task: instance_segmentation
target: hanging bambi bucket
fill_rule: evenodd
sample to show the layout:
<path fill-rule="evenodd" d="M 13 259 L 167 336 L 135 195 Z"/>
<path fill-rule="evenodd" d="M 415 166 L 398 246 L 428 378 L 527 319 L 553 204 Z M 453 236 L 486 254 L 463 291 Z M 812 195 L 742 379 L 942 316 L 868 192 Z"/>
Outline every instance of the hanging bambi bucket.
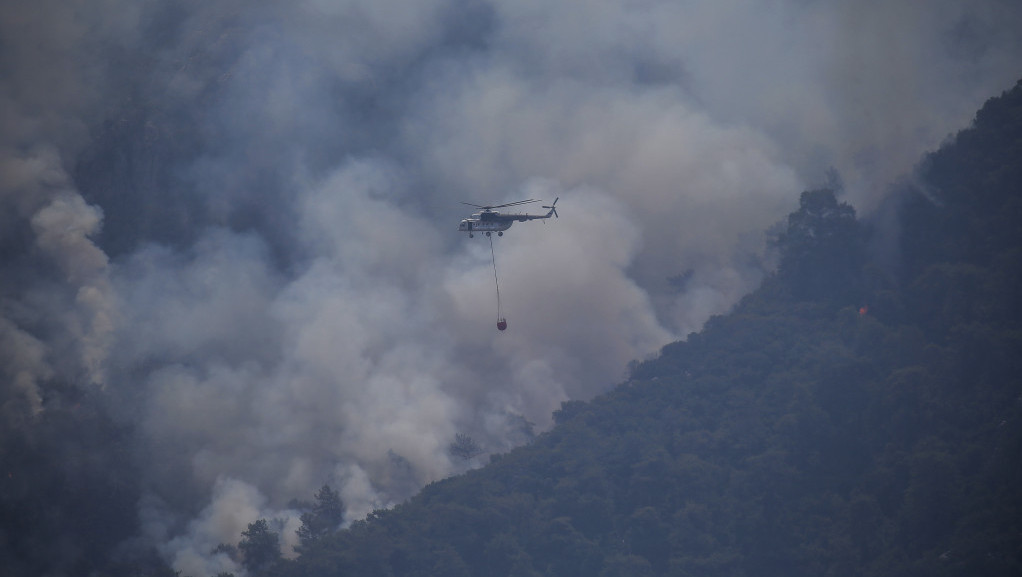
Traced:
<path fill-rule="evenodd" d="M 504 331 L 507 327 L 507 319 L 502 316 L 501 312 L 500 295 L 495 256 L 493 249 L 493 244 L 492 237 L 490 237 L 491 257 L 493 265 L 497 302 L 497 327 L 499 331 Z"/>

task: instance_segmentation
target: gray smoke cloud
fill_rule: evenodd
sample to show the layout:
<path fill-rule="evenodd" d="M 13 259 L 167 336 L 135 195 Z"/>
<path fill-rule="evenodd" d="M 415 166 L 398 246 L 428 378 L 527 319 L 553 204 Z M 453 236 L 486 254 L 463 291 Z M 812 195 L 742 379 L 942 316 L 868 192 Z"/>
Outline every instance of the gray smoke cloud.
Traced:
<path fill-rule="evenodd" d="M 197 576 L 242 570 L 215 549 L 260 517 L 277 519 L 289 554 L 298 515 L 285 507 L 290 498 L 307 498 L 326 481 L 339 489 L 351 519 L 399 502 L 428 482 L 478 464 L 453 457 L 447 448 L 458 432 L 471 435 L 486 451 L 504 451 L 550 425 L 550 414 L 564 400 L 589 398 L 623 379 L 627 363 L 695 330 L 756 286 L 771 266 L 763 232 L 795 207 L 799 192 L 839 172 L 847 199 L 865 212 L 928 150 L 966 123 L 983 100 L 1013 84 L 1022 58 L 1022 8 L 1014 2 L 657 2 L 476 1 L 122 2 L 10 2 L 2 9 L 0 177 L 1 224 L 0 351 L 4 412 L 30 416 L 46 409 L 40 387 L 54 378 L 99 388 L 119 414 L 135 424 L 147 496 L 138 506 L 145 537 L 180 571 Z M 487 238 L 459 238 L 455 225 L 472 210 L 462 204 L 557 198 L 561 219 L 517 224 L 494 243 L 507 333 L 495 331 L 496 297 Z"/>
<path fill-rule="evenodd" d="M 87 143 L 87 122 L 98 111 L 104 67 L 80 54 L 98 48 L 92 32 L 102 37 L 117 37 L 130 42 L 131 6 L 108 17 L 97 14 L 75 15 L 58 1 L 36 3 L 12 2 L 0 7 L 0 36 L 4 39 L 0 54 L 0 280 L 0 323 L 2 398 L 6 417 L 14 421 L 42 410 L 41 384 L 58 376 L 100 386 L 106 382 L 105 364 L 115 325 L 107 255 L 93 241 L 102 223 L 102 209 L 84 201 L 68 172 L 69 164 Z"/>

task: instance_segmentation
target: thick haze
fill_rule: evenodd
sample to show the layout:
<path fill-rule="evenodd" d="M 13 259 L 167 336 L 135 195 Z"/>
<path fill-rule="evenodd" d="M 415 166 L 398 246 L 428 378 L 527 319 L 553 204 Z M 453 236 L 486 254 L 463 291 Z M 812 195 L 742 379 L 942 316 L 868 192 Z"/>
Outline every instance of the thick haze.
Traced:
<path fill-rule="evenodd" d="M 451 457 L 447 449 L 457 433 L 467 433 L 488 452 L 506 450 L 546 427 L 561 400 L 589 398 L 623 379 L 627 363 L 695 330 L 756 286 L 769 266 L 764 231 L 796 207 L 800 191 L 841 175 L 847 200 L 868 213 L 890 182 L 907 175 L 923 153 L 966 124 L 985 99 L 1011 86 L 1022 71 L 1022 5 L 1014 1 L 777 2 L 374 0 L 270 2 L 30 1 L 0 5 L 0 389 L 4 420 L 28 425 L 45 406 L 46 383 L 65 382 L 101 391 L 116 414 L 134 424 L 147 494 L 138 507 L 145 534 L 180 571 L 197 577 L 240 568 L 211 550 L 260 517 L 278 518 L 290 543 L 297 523 L 283 505 L 293 498 L 307 499 L 325 482 L 339 488 L 351 519 L 402 500 L 426 483 L 477 464 Z M 460 236 L 456 224 L 472 210 L 459 202 L 487 203 L 560 197 L 558 221 L 519 223 L 494 243 L 508 331 L 498 334 L 489 242 Z"/>

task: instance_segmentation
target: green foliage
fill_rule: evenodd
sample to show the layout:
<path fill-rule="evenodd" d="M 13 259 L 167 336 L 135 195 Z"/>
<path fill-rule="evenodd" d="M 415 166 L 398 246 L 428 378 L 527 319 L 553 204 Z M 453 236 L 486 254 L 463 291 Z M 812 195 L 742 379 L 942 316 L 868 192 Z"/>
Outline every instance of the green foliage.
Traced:
<path fill-rule="evenodd" d="M 799 210 L 789 215 L 786 229 L 774 240 L 781 252 L 779 275 L 789 289 L 799 298 L 824 298 L 854 301 L 861 292 L 861 270 L 864 260 L 865 236 L 852 207 L 846 203 L 839 203 L 833 191 L 828 189 L 802 192 Z"/>
<path fill-rule="evenodd" d="M 315 501 L 310 510 L 302 513 L 300 517 L 301 525 L 297 532 L 299 544 L 295 549 L 299 553 L 309 549 L 319 540 L 337 530 L 343 521 L 344 513 L 344 506 L 339 494 L 328 485 L 324 485 L 315 495 Z"/>
<path fill-rule="evenodd" d="M 268 522 L 263 518 L 249 524 L 246 530 L 242 532 L 242 539 L 237 546 L 243 556 L 243 565 L 249 571 L 256 574 L 264 572 L 281 559 L 279 540 L 278 534 L 270 530 Z"/>
<path fill-rule="evenodd" d="M 988 102 L 977 114 L 973 128 L 959 133 L 952 141 L 926 158 L 919 169 L 919 186 L 909 191 L 900 215 L 905 225 L 901 239 L 906 251 L 907 270 L 913 274 L 933 262 L 967 262 L 981 266 L 990 265 L 1008 249 L 1022 245 L 1022 194 L 1022 142 L 1018 137 L 1019 126 L 1022 121 L 1022 80 L 1012 90 Z M 1007 272 L 1016 276 L 1021 272 L 1017 267 Z"/>
<path fill-rule="evenodd" d="M 892 267 L 888 255 L 866 247 L 883 245 L 830 190 L 805 192 L 778 239 L 781 269 L 728 315 L 712 318 L 700 333 L 663 348 L 659 358 L 634 365 L 630 380 L 592 402 L 567 401 L 554 415 L 556 426 L 528 445 L 492 459 L 487 467 L 430 485 L 410 501 L 327 536 L 287 568 L 293 575 L 472 575 L 481 577 L 659 575 L 698 576 L 1019 575 L 1022 571 L 1022 441 L 1022 228 L 1018 224 L 1022 130 L 1022 86 L 983 107 L 974 126 L 925 161 L 919 186 L 900 201 L 897 226 L 901 267 Z"/>

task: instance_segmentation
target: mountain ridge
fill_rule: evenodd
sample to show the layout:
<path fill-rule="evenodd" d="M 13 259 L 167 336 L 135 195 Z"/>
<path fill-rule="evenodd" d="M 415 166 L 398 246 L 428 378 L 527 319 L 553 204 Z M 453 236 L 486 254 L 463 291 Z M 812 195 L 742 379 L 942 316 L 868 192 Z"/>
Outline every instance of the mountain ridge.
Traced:
<path fill-rule="evenodd" d="M 922 161 L 915 182 L 895 194 L 901 264 L 893 274 L 870 253 L 880 223 L 862 221 L 830 190 L 806 191 L 776 242 L 783 257 L 779 269 L 730 313 L 712 318 L 701 331 L 663 348 L 658 358 L 637 364 L 627 382 L 589 402 L 569 401 L 554 415 L 556 426 L 526 446 L 492 458 L 489 466 L 429 485 L 417 497 L 318 541 L 294 561 L 280 561 L 267 575 L 889 575 L 1016 574 L 1022 568 L 1021 481 L 1022 417 L 1018 358 L 1022 335 L 1017 297 L 1022 267 L 1018 221 L 1022 122 L 1022 82 L 981 108 L 974 124 Z"/>

